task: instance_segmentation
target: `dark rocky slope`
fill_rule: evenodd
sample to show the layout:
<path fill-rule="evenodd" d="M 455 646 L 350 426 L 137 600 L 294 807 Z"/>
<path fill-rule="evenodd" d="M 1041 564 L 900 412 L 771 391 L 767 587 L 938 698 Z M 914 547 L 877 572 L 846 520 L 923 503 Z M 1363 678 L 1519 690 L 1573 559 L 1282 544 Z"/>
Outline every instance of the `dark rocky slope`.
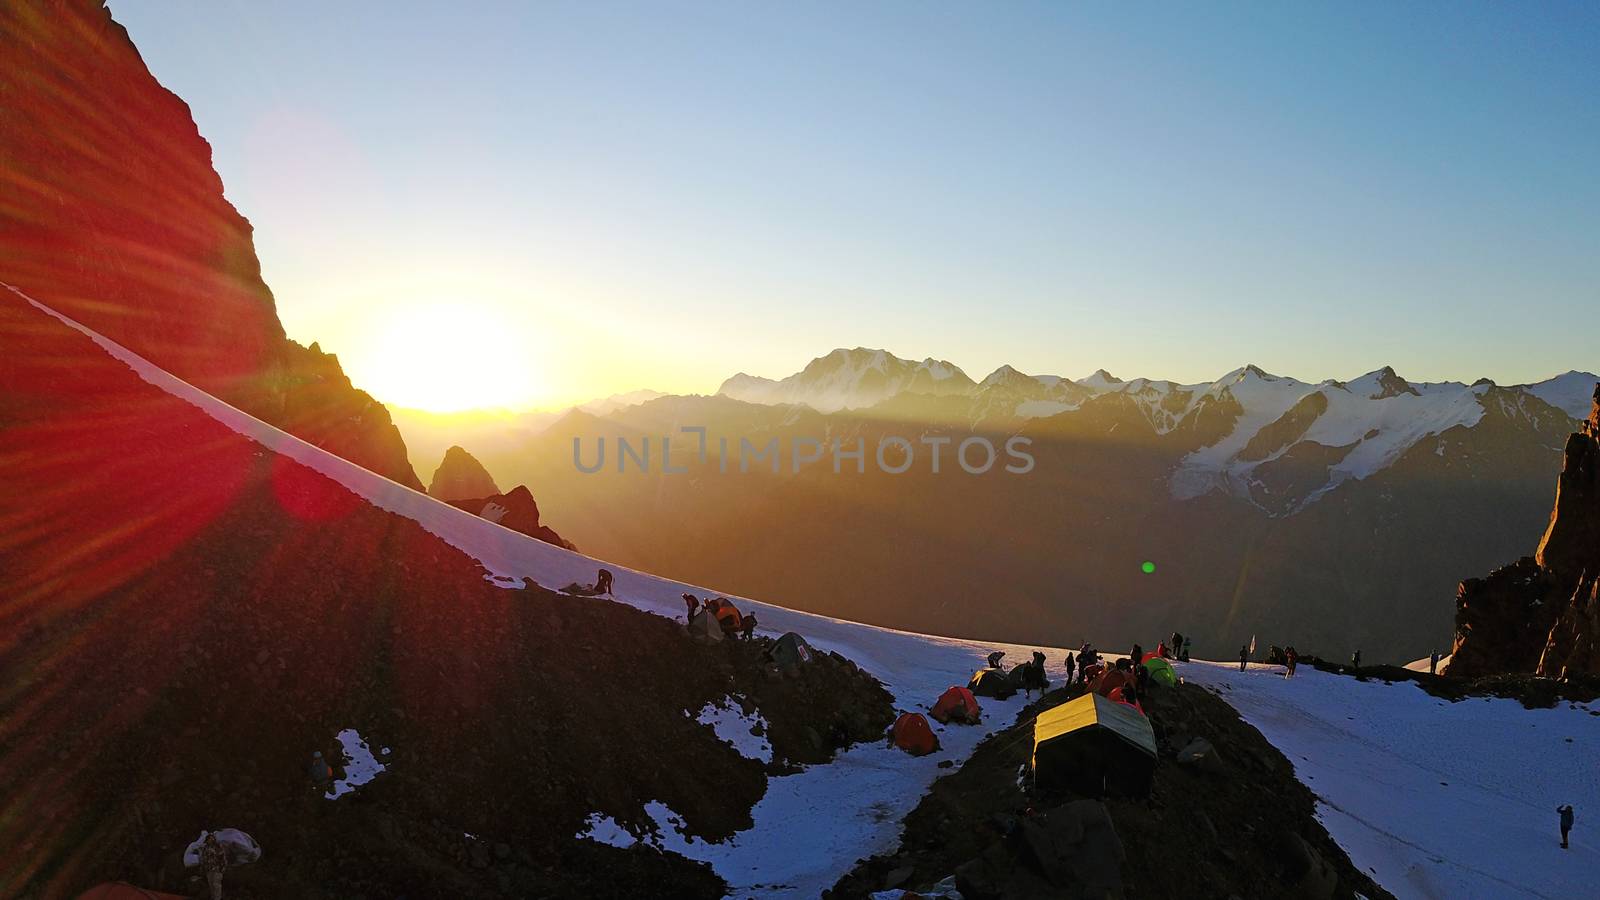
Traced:
<path fill-rule="evenodd" d="M 253 248 L 250 224 L 227 202 L 206 141 L 199 135 L 186 104 L 154 80 L 127 34 L 98 0 L 18 0 L 0 5 L 0 209 L 5 239 L 0 244 L 0 277 L 208 392 L 321 447 L 417 490 L 421 487 L 385 407 L 349 383 L 334 357 L 286 338 Z"/>
<path fill-rule="evenodd" d="M 574 839 L 594 812 L 641 831 L 654 828 L 643 805 L 659 799 L 681 816 L 689 834 L 716 839 L 746 826 L 771 773 L 830 756 L 821 734 L 876 739 L 892 713 L 887 693 L 852 665 L 827 655 L 797 678 L 775 678 L 762 664 L 759 644 L 695 645 L 674 622 L 615 603 L 489 586 L 478 564 L 406 519 L 382 512 L 321 475 L 266 450 L 146 382 L 80 335 L 6 293 L 0 299 L 0 451 L 8 483 L 0 504 L 0 776 L 0 897 L 61 898 L 108 878 L 189 892 L 171 857 L 203 828 L 238 827 L 254 835 L 267 851 L 262 861 L 229 874 L 229 897 L 716 896 L 722 884 L 707 868 L 648 850 L 624 851 Z M 305 773 L 313 749 L 343 764 L 336 734 L 357 728 L 389 770 L 337 801 L 323 798 Z M 766 717 L 776 758 L 771 766 L 741 756 L 693 716 L 703 705 L 732 694 L 746 699 Z"/>
<path fill-rule="evenodd" d="M 1452 675 L 1471 676 L 1502 672 L 1529 672 L 1557 678 L 1580 674 L 1600 674 L 1600 388 L 1597 384 L 1592 413 L 1566 441 L 1554 506 L 1536 554 L 1496 570 L 1487 577 L 1464 580 L 1458 588 L 1455 642 L 1450 670 Z"/>

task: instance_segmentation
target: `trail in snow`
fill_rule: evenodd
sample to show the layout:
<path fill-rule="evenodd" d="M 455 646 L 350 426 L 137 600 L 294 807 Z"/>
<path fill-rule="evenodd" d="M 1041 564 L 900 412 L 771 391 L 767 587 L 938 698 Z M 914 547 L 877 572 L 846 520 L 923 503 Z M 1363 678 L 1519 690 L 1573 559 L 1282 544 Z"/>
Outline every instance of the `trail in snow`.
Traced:
<path fill-rule="evenodd" d="M 1298 778 L 1320 797 L 1319 818 L 1354 861 L 1399 897 L 1437 898 L 1570 897 L 1595 896 L 1600 869 L 1600 837 L 1582 819 L 1600 820 L 1600 719 L 1590 715 L 1600 704 L 1564 704 L 1549 710 L 1527 710 L 1514 700 L 1471 698 L 1454 703 L 1431 696 L 1410 682 L 1360 681 L 1303 667 L 1291 681 L 1282 677 L 1282 667 L 1256 666 L 1241 674 L 1233 664 L 1178 663 L 1183 678 L 1216 690 L 1294 764 Z M 1569 851 L 1560 850 L 1555 806 L 1571 802 L 1580 816 Z"/>

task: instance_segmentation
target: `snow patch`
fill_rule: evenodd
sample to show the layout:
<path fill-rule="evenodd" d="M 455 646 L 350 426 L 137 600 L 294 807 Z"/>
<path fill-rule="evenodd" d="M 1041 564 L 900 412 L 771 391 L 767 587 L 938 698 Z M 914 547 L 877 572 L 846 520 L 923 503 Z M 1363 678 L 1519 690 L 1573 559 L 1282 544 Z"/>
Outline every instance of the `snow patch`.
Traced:
<path fill-rule="evenodd" d="M 346 758 L 345 777 L 334 782 L 325 795 L 329 800 L 352 792 L 358 787 L 368 783 L 388 768 L 374 756 L 356 729 L 350 728 L 339 731 L 337 738 L 343 747 Z"/>
<path fill-rule="evenodd" d="M 709 703 L 703 707 L 696 719 L 700 724 L 711 726 L 719 739 L 733 746 L 742 756 L 769 764 L 773 761 L 773 749 L 767 737 L 768 724 L 759 711 L 746 714 L 737 698 L 725 698 L 721 704 Z"/>

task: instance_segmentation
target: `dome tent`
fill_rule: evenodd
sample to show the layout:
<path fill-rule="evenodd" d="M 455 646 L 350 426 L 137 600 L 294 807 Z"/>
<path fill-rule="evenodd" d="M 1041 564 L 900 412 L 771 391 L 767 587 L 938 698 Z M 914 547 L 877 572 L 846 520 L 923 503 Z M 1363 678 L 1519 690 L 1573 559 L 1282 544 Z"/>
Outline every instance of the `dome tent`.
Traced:
<path fill-rule="evenodd" d="M 1018 689 L 1007 677 L 1005 673 L 997 669 L 985 668 L 975 672 L 968 684 L 968 689 L 976 696 L 989 697 L 1002 700 L 1010 697 L 1016 693 Z"/>
<path fill-rule="evenodd" d="M 689 636 L 696 641 L 704 643 L 712 643 L 719 642 L 724 639 L 724 633 L 721 625 L 714 615 L 703 611 L 694 615 L 684 627 Z"/>
<path fill-rule="evenodd" d="M 915 756 L 922 756 L 939 750 L 939 743 L 925 717 L 918 713 L 907 712 L 901 714 L 892 727 L 890 738 L 893 745 L 910 753 Z"/>
<path fill-rule="evenodd" d="M 1170 687 L 1176 686 L 1177 682 L 1176 672 L 1167 660 L 1157 657 L 1145 661 L 1143 665 L 1149 673 L 1150 680 L 1155 683 Z"/>
<path fill-rule="evenodd" d="M 815 652 L 800 634 L 793 632 L 788 632 L 781 636 L 768 652 L 771 659 L 781 669 L 788 670 L 810 662 L 815 657 Z"/>
<path fill-rule="evenodd" d="M 1107 788 L 1125 796 L 1140 797 L 1148 794 L 1156 762 L 1156 743 L 1150 722 L 1134 708 L 1091 692 L 1040 714 L 1035 721 L 1032 765 L 1036 787 L 1045 791 L 1067 790 L 1088 797 L 1102 796 Z"/>
<path fill-rule="evenodd" d="M 981 712 L 981 708 L 972 691 L 967 688 L 953 686 L 945 691 L 931 709 L 931 716 L 944 725 L 952 721 L 964 724 L 978 724 Z"/>

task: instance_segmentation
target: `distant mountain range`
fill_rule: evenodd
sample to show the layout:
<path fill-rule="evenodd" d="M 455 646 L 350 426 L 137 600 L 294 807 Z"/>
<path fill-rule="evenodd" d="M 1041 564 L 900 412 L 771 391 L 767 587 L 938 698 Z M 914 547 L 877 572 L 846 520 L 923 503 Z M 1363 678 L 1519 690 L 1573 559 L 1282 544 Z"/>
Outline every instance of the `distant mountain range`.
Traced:
<path fill-rule="evenodd" d="M 718 395 L 759 404 L 803 404 L 823 413 L 870 409 L 899 396 L 971 399 L 964 418 L 975 428 L 1021 429 L 1023 420 L 1045 418 L 1080 409 L 1088 400 L 1116 396 L 1137 411 L 1158 435 L 1186 427 L 1213 429 L 1212 419 L 1232 419 L 1226 433 L 1187 454 L 1169 476 L 1172 497 L 1181 500 L 1219 491 L 1247 499 L 1274 514 L 1291 513 L 1347 480 L 1366 478 L 1392 464 L 1420 441 L 1458 426 L 1470 428 L 1482 420 L 1493 381 L 1411 383 L 1387 366 L 1346 382 L 1327 380 L 1315 384 L 1267 373 L 1252 364 L 1237 368 L 1211 383 L 1185 384 L 1141 378 L 1124 381 L 1101 369 L 1080 380 L 1054 375 L 1027 375 L 1006 364 L 976 383 L 949 361 L 908 361 L 882 350 L 838 349 L 815 359 L 801 371 L 777 381 L 739 373 L 723 383 Z M 1494 394 L 1498 402 L 1541 401 L 1576 419 L 1585 416 L 1596 374 L 1573 370 L 1538 383 L 1514 386 Z M 929 402 L 924 418 L 935 422 L 952 408 L 948 402 Z M 1310 468 L 1324 473 L 1322 480 L 1306 479 Z"/>
<path fill-rule="evenodd" d="M 1456 582 L 1527 554 L 1550 509 L 1550 476 L 1598 378 L 1575 371 L 1531 385 L 1412 383 L 1388 367 L 1345 381 L 1306 382 L 1245 365 L 1206 385 L 1117 378 L 1102 370 L 1082 378 L 1027 374 L 1005 366 L 976 381 L 952 363 L 859 348 L 835 350 L 781 381 L 736 374 L 713 396 L 662 396 L 592 412 L 572 410 L 536 432 L 501 434 L 490 448 L 459 439 L 501 483 L 527 483 L 561 533 L 589 551 L 640 568 L 724 584 L 816 611 L 918 630 L 1070 645 L 1089 638 L 1111 645 L 1144 633 L 1183 630 L 1211 649 L 1252 636 L 1334 656 L 1361 647 L 1369 659 L 1410 660 L 1450 645 Z M 894 435 L 913 441 L 937 437 L 1028 438 L 1038 465 L 1029 475 L 867 471 L 834 473 L 830 453 L 800 470 L 721 472 L 716 438 L 875 444 Z M 679 428 L 705 426 L 711 439 L 708 458 L 689 460 L 686 474 L 578 473 L 573 442 L 592 453 L 598 439 L 674 437 L 674 465 L 692 439 Z"/>

